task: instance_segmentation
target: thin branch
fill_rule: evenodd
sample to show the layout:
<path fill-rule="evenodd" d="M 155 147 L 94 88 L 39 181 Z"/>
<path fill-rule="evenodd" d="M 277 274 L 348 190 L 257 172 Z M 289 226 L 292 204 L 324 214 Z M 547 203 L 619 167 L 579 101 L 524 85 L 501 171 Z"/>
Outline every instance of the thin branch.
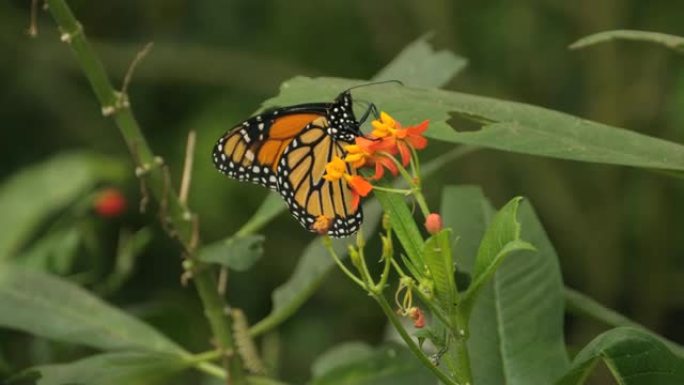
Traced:
<path fill-rule="evenodd" d="M 31 2 L 30 15 L 30 22 L 28 30 L 27 28 L 27 33 L 30 37 L 34 38 L 38 36 L 37 20 L 38 4 L 39 0 L 32 0 Z"/>
<path fill-rule="evenodd" d="M 227 267 L 223 266 L 222 266 L 219 273 L 217 288 L 217 291 L 220 296 L 223 297 L 225 296 L 227 290 L 228 274 L 229 272 Z"/>
<path fill-rule="evenodd" d="M 194 253 L 198 245 L 196 218 L 169 185 L 162 158 L 154 155 L 147 142 L 137 121 L 130 108 L 120 108 L 121 94 L 114 89 L 102 63 L 87 39 L 81 25 L 64 0 L 47 0 L 48 9 L 59 27 L 61 34 L 60 39 L 70 47 L 89 82 L 100 104 L 103 115 L 112 117 L 126 142 L 132 157 L 137 162 L 136 173 L 154 198 L 163 206 L 163 223 L 167 222 L 173 226 L 170 234 L 178 239 L 190 258 L 195 258 Z M 245 385 L 246 379 L 240 357 L 234 353 L 234 341 L 232 333 L 232 320 L 223 312 L 227 306 L 224 300 L 216 291 L 216 282 L 213 271 L 199 261 L 195 261 L 194 283 L 200 297 L 218 349 L 225 355 L 226 369 L 229 377 L 228 383 L 234 385 Z M 131 66 L 135 67 L 136 59 Z"/>
<path fill-rule="evenodd" d="M 133 74 L 136 68 L 149 52 L 155 43 L 150 42 L 145 45 L 145 47 L 137 53 L 126 72 L 121 90 L 122 95 L 127 95 L 128 88 L 132 79 Z"/>
<path fill-rule="evenodd" d="M 187 140 L 186 149 L 183 172 L 182 177 L 179 196 L 179 199 L 182 204 L 187 204 L 187 202 L 192 174 L 192 169 L 194 157 L 195 148 L 196 144 L 196 132 L 192 129 L 188 134 Z"/>

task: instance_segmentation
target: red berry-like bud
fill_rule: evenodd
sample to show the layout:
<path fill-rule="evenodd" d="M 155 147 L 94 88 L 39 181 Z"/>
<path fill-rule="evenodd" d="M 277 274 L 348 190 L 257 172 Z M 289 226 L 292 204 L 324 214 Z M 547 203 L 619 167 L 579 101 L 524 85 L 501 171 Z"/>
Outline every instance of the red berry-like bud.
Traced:
<path fill-rule="evenodd" d="M 98 215 L 108 218 L 116 217 L 122 214 L 126 208 L 126 200 L 122 193 L 118 189 L 112 188 L 107 188 L 98 192 L 93 203 L 93 208 Z"/>
<path fill-rule="evenodd" d="M 432 213 L 427 216 L 425 223 L 425 227 L 428 232 L 432 235 L 439 233 L 442 229 L 443 225 L 441 216 L 436 213 Z"/>
<path fill-rule="evenodd" d="M 419 329 L 424 327 L 425 325 L 425 317 L 423 312 L 420 308 L 416 307 L 413 307 L 408 310 L 408 314 L 410 318 L 414 321 L 414 327 Z"/>

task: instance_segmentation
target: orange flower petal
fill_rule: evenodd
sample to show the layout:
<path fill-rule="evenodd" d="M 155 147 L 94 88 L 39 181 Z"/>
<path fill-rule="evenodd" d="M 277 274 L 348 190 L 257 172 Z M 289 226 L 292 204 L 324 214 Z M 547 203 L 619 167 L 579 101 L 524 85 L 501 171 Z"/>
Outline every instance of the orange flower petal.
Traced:
<path fill-rule="evenodd" d="M 397 165 L 391 159 L 384 157 L 379 160 L 386 169 L 390 171 L 390 172 L 393 176 L 397 176 L 399 172 Z"/>
<path fill-rule="evenodd" d="M 349 186 L 358 194 L 363 197 L 367 196 L 372 190 L 372 185 L 366 180 L 362 177 L 358 175 L 354 175 L 349 178 L 348 181 Z"/>
<path fill-rule="evenodd" d="M 419 124 L 414 126 L 407 127 L 406 129 L 409 135 L 413 136 L 417 135 L 421 135 L 425 130 L 427 130 L 429 124 L 429 120 L 425 120 Z"/>
<path fill-rule="evenodd" d="M 351 201 L 352 211 L 356 211 L 358 208 L 360 201 L 360 195 L 353 190 L 352 191 L 352 197 Z"/>
<path fill-rule="evenodd" d="M 384 175 L 384 169 L 382 164 L 378 161 L 376 161 L 375 164 L 375 173 L 373 177 L 374 180 L 378 180 L 382 178 Z"/>
<path fill-rule="evenodd" d="M 401 156 L 403 166 L 406 167 L 409 163 L 411 158 L 411 154 L 409 149 L 406 143 L 402 141 L 398 141 L 397 144 L 398 149 Z"/>
<path fill-rule="evenodd" d="M 407 139 L 407 140 L 412 147 L 417 150 L 421 150 L 425 148 L 427 145 L 428 141 L 425 137 L 421 136 L 412 136 Z"/>

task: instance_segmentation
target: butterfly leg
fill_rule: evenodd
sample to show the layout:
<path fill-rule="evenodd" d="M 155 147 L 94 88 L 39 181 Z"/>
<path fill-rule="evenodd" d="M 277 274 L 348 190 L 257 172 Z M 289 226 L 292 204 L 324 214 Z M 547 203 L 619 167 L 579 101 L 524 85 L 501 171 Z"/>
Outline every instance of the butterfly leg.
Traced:
<path fill-rule="evenodd" d="M 359 124 L 363 124 L 368 118 L 371 114 L 372 114 L 375 119 L 379 119 L 379 113 L 377 108 L 375 104 L 371 103 L 370 103 L 368 107 L 359 120 Z"/>

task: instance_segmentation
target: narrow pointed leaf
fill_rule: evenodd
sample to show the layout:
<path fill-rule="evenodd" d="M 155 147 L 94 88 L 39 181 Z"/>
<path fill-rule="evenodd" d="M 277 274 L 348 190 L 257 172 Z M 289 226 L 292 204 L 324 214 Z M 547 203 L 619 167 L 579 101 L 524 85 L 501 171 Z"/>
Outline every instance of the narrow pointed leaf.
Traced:
<path fill-rule="evenodd" d="M 445 50 L 437 51 L 427 42 L 427 38 L 423 37 L 413 42 L 407 46 L 387 65 L 373 78 L 373 81 L 394 80 L 402 81 L 406 85 L 418 87 L 439 87 L 445 84 L 466 67 L 467 60 L 449 51 Z"/>
<path fill-rule="evenodd" d="M 636 41 L 645 42 L 662 45 L 668 48 L 676 51 L 680 53 L 684 53 L 684 37 L 657 32 L 630 30 L 611 30 L 601 32 L 584 37 L 570 45 L 570 49 L 580 49 L 602 43 L 618 40 Z"/>
<path fill-rule="evenodd" d="M 519 197 L 513 199 L 498 212 L 493 218 L 483 237 L 478 250 L 472 274 L 472 282 L 466 294 L 467 308 L 472 307 L 472 301 L 476 300 L 476 295 L 483 285 L 492 277 L 496 270 L 503 261 L 505 257 L 517 251 L 534 250 L 534 246 L 520 239 L 520 224 L 517 218 L 518 207 L 522 199 Z"/>
<path fill-rule="evenodd" d="M 13 267 L 8 264 L 0 264 L 0 327 L 20 330 L 39 336 L 71 343 L 85 345 L 104 350 L 120 350 L 124 349 L 185 354 L 181 348 L 149 325 L 104 302 L 83 289 L 67 281 L 45 273 Z"/>
<path fill-rule="evenodd" d="M 71 363 L 40 366 L 29 370 L 30 374 L 39 376 L 36 385 L 64 385 L 68 384 L 101 385 L 154 385 L 189 367 L 189 363 L 177 355 L 147 352 L 116 352 L 96 355 Z"/>
<path fill-rule="evenodd" d="M 451 246 L 451 229 L 445 229 L 437 234 L 429 238 L 425 243 L 423 251 L 423 259 L 430 273 L 435 286 L 436 293 L 442 307 L 446 311 L 451 308 L 456 301 L 457 291 L 455 280 L 454 269 Z"/>

